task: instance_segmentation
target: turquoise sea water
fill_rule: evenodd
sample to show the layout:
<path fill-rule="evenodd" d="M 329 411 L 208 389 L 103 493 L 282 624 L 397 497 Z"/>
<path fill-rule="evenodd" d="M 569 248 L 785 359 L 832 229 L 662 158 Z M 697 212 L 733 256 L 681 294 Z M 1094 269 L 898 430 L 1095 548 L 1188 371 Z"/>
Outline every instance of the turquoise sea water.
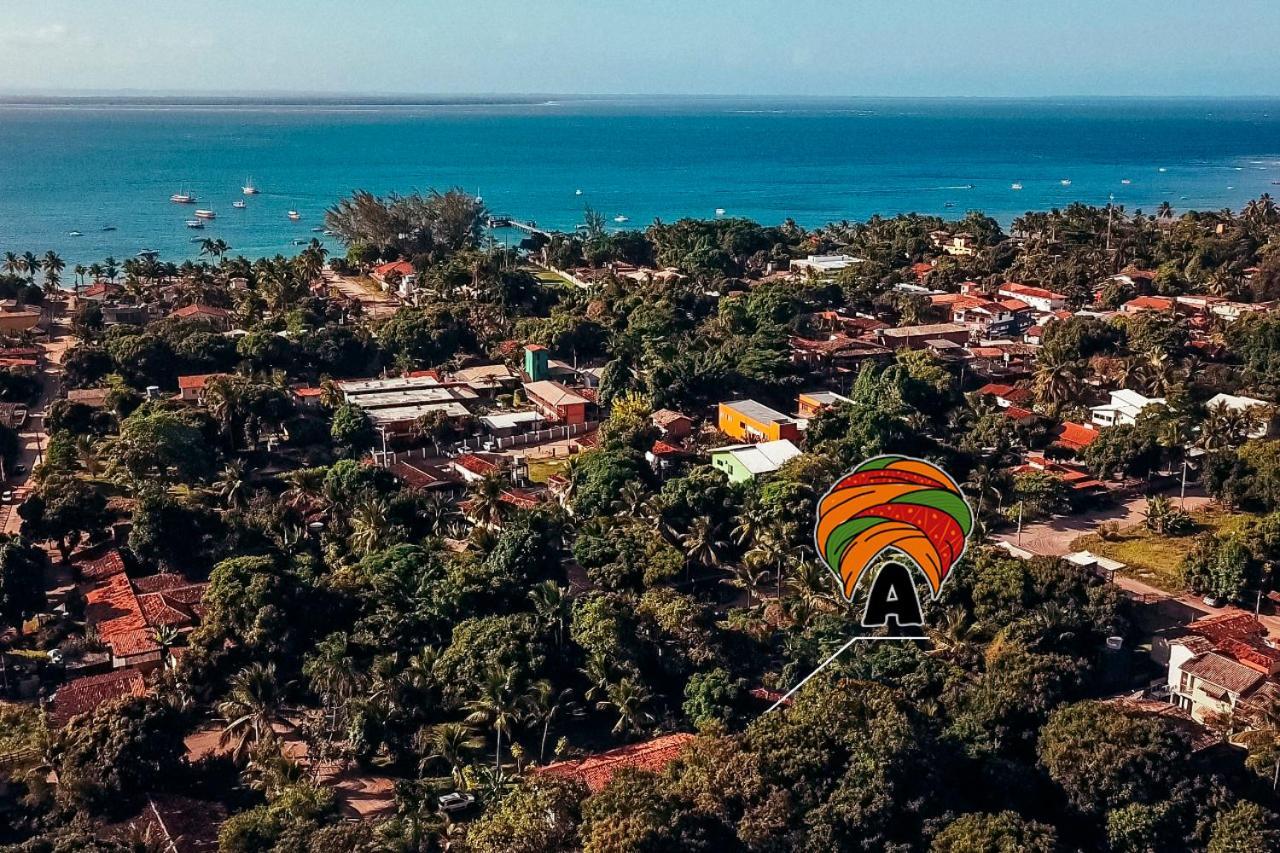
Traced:
<path fill-rule="evenodd" d="M 0 105 L 0 251 L 58 251 L 71 263 L 127 257 L 147 247 L 172 260 L 197 254 L 192 239 L 214 235 L 249 256 L 294 251 L 293 241 L 310 239 L 328 205 L 357 187 L 381 193 L 457 185 L 482 195 L 492 211 L 567 229 L 581 221 L 584 203 L 639 228 L 657 217 L 740 215 L 775 224 L 790 216 L 803 225 L 906 211 L 961 216 L 968 209 L 982 209 L 1005 223 L 1027 210 L 1107 200 L 1152 211 L 1163 200 L 1179 209 L 1236 207 L 1263 192 L 1280 190 L 1280 100 L 939 100 L 565 99 L 552 102 L 415 104 L 319 102 L 280 103 L 41 102 Z M 195 207 L 214 209 L 219 217 L 202 232 L 184 228 Z M 231 208 L 248 176 L 263 190 L 244 211 Z M 168 196 L 183 189 L 200 197 L 196 206 L 172 205 Z M 289 208 L 304 215 L 297 224 L 286 219 Z"/>

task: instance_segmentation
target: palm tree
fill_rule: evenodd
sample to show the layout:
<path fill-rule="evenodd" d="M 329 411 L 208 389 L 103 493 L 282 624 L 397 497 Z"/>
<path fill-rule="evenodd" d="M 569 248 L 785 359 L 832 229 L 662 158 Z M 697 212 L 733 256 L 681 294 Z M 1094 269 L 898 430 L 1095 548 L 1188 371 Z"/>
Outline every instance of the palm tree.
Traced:
<path fill-rule="evenodd" d="M 753 606 L 755 598 L 761 595 L 766 588 L 770 573 L 767 569 L 758 569 L 749 562 L 730 567 L 731 577 L 721 580 L 722 583 L 744 590 L 747 594 L 747 601 L 748 607 Z"/>
<path fill-rule="evenodd" d="M 502 741 L 505 734 L 509 736 L 519 717 L 519 712 L 522 702 L 514 684 L 515 674 L 513 669 L 500 669 L 495 667 L 488 672 L 478 697 L 465 703 L 464 707 L 469 713 L 466 722 L 473 725 L 482 724 L 491 727 L 496 733 L 495 762 L 495 771 L 500 770 Z"/>
<path fill-rule="evenodd" d="M 484 746 L 484 739 L 478 736 L 473 729 L 464 724 L 456 722 L 445 722 L 420 730 L 416 739 L 418 750 L 425 755 L 422 764 L 426 765 L 435 760 L 443 762 L 449 769 L 455 787 L 462 788 L 465 783 L 463 769 L 467 763 L 467 757 Z"/>
<path fill-rule="evenodd" d="M 25 262 L 20 256 L 10 250 L 4 253 L 3 269 L 7 274 L 16 276 L 22 274 L 25 270 Z"/>
<path fill-rule="evenodd" d="M 642 730 L 642 723 L 653 722 L 653 717 L 644 707 L 651 701 L 652 695 L 647 689 L 629 677 L 624 677 L 616 683 L 609 685 L 606 692 L 607 698 L 597 703 L 597 710 L 613 708 L 618 715 L 618 720 L 611 732 L 620 735 L 633 731 L 638 732 Z"/>
<path fill-rule="evenodd" d="M 620 489 L 617 497 L 612 504 L 613 513 L 634 517 L 641 515 L 647 496 L 643 484 L 637 480 L 631 480 Z"/>
<path fill-rule="evenodd" d="M 572 601 L 568 595 L 568 588 L 560 586 L 550 579 L 535 585 L 528 595 L 533 603 L 535 614 L 543 627 L 553 632 L 558 647 L 563 647 L 565 630 L 571 619 L 572 611 Z"/>
<path fill-rule="evenodd" d="M 538 760 L 540 764 L 545 762 L 545 751 L 550 725 L 560 710 L 568 705 L 572 696 L 572 691 L 565 689 L 557 691 L 548 680 L 540 679 L 533 684 L 532 689 L 526 699 L 526 705 L 534 720 L 541 723 L 542 730 Z"/>
<path fill-rule="evenodd" d="M 41 260 L 32 252 L 28 251 L 23 253 L 22 258 L 23 265 L 22 271 L 26 276 L 29 283 L 34 282 L 34 276 L 41 268 Z"/>
<path fill-rule="evenodd" d="M 697 564 L 706 568 L 715 568 L 723 563 L 723 552 L 728 544 L 719 538 L 718 533 L 719 527 L 706 516 L 699 516 L 693 520 L 688 530 L 681 538 L 681 544 L 685 550 L 688 563 Z"/>
<path fill-rule="evenodd" d="M 92 437 L 88 435 L 80 435 L 75 439 L 74 448 L 77 462 L 90 477 L 96 477 L 102 472 L 103 468 L 101 461 L 98 456 L 96 446 Z"/>
<path fill-rule="evenodd" d="M 356 550 L 367 555 L 377 550 L 386 538 L 391 528 L 390 508 L 385 500 L 375 497 L 368 497 L 357 505 L 352 513 L 351 522 L 352 532 L 351 541 Z"/>
<path fill-rule="evenodd" d="M 835 599 L 833 595 L 833 576 L 827 568 L 814 560 L 803 560 L 798 562 L 786 580 L 785 589 L 789 596 L 801 603 L 803 611 L 807 614 L 818 612 L 829 612 L 835 609 Z M 803 625 L 806 619 L 796 619 Z"/>
<path fill-rule="evenodd" d="M 1078 366 L 1072 361 L 1065 359 L 1043 359 L 1039 364 L 1035 378 L 1035 390 L 1038 398 L 1055 409 L 1075 398 L 1078 390 L 1079 380 Z"/>
<path fill-rule="evenodd" d="M 1004 497 L 1004 473 L 979 462 L 970 473 L 969 477 L 964 484 L 964 490 L 978 498 L 977 505 L 974 513 L 976 517 L 980 517 L 988 498 L 995 502 L 997 509 L 1002 505 Z"/>
<path fill-rule="evenodd" d="M 46 253 L 41 263 L 44 272 L 45 282 L 45 292 L 50 293 L 56 292 L 60 283 L 60 276 L 66 265 L 65 261 L 55 252 L 51 250 Z"/>
<path fill-rule="evenodd" d="M 228 508 L 239 508 L 244 506 L 248 501 L 249 486 L 245 473 L 245 467 L 243 462 L 239 460 L 232 460 L 227 464 L 215 486 L 215 492 L 223 501 Z"/>
<path fill-rule="evenodd" d="M 505 484 L 501 476 L 491 472 L 472 485 L 468 500 L 469 514 L 478 525 L 492 528 L 500 526 L 507 506 L 502 499 L 505 488 Z"/>
<path fill-rule="evenodd" d="M 283 690 L 278 681 L 274 664 L 254 663 L 232 676 L 227 695 L 217 706 L 225 724 L 220 739 L 220 746 L 235 740 L 233 755 L 238 758 L 243 757 L 251 744 L 273 735 L 275 724 L 291 725 L 283 718 Z"/>

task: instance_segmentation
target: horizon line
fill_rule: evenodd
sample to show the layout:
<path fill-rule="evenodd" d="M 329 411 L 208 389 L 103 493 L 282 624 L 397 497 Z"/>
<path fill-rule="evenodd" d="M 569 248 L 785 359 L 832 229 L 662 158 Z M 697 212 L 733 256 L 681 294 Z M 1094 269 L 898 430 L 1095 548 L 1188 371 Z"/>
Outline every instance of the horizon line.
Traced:
<path fill-rule="evenodd" d="M 22 101 L 59 100 L 97 100 L 108 98 L 143 100 L 179 99 L 251 101 L 255 100 L 368 101 L 414 103 L 509 100 L 513 103 L 525 103 L 550 99 L 585 100 L 617 99 L 706 100 L 722 99 L 743 100 L 829 101 L 836 100 L 931 101 L 1162 100 L 1280 100 L 1280 93 L 1158 94 L 1131 93 L 1117 94 L 1060 93 L 1030 94 L 946 94 L 942 95 L 876 94 L 604 92 L 595 93 L 543 92 L 413 92 L 270 90 L 232 90 L 200 89 L 178 90 L 127 88 L 113 89 L 75 89 L 17 90 L 0 87 L 0 98 Z"/>

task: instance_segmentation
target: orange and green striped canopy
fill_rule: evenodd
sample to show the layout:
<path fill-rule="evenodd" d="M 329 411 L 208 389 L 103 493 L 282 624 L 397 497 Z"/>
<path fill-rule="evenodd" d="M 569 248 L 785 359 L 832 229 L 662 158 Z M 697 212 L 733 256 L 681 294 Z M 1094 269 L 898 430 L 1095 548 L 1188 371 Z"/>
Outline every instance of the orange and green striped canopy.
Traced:
<path fill-rule="evenodd" d="M 844 597 L 850 600 L 864 571 L 887 549 L 895 549 L 921 568 L 936 598 L 949 571 L 963 554 L 973 523 L 973 514 L 955 481 L 934 464 L 914 458 L 886 455 L 867 460 L 840 479 L 819 502 L 814 540 L 820 557 L 841 583 Z"/>

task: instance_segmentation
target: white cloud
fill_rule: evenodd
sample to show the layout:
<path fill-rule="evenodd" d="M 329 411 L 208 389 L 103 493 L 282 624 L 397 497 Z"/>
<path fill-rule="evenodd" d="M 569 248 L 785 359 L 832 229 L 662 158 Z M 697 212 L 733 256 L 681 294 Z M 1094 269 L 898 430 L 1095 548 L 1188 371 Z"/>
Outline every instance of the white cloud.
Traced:
<path fill-rule="evenodd" d="M 0 33 L 0 44 L 12 47 L 34 47 L 65 46 L 85 43 L 89 39 L 85 36 L 76 34 L 63 23 L 48 23 L 21 29 L 7 28 Z"/>

